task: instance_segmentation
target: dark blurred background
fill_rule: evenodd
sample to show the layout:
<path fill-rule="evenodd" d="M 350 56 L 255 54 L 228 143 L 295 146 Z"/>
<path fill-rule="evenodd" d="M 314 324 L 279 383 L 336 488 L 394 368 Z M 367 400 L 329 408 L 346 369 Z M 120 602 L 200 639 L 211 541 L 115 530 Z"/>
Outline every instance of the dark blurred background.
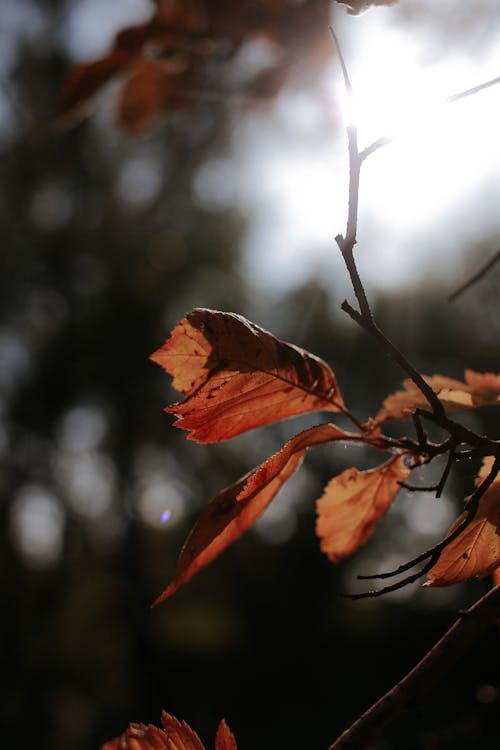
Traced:
<path fill-rule="evenodd" d="M 314 501 L 332 475 L 352 465 L 367 469 L 381 460 L 374 452 L 337 446 L 316 449 L 257 526 L 170 600 L 153 611 L 149 606 L 171 578 L 181 545 L 198 512 L 215 493 L 278 449 L 288 437 L 321 418 L 316 415 L 257 430 L 225 444 L 200 446 L 187 441 L 161 409 L 176 398 L 165 375 L 147 359 L 183 315 L 195 305 L 239 312 L 280 336 L 324 357 L 333 366 L 346 401 L 363 420 L 377 411 L 385 395 L 399 385 L 402 373 L 340 312 L 340 304 L 348 289 L 341 265 L 307 267 L 307 252 L 301 256 L 302 272 L 262 282 L 249 271 L 248 240 L 256 219 L 246 205 L 206 199 L 199 183 L 206 165 L 225 158 L 226 171 L 243 169 L 234 155 L 234 135 L 254 116 L 264 136 L 279 106 L 304 89 L 314 98 L 314 69 L 301 77 L 300 59 L 275 100 L 247 100 L 239 109 L 222 95 L 202 98 L 193 109 L 160 116 L 151 127 L 135 136 L 124 133 L 114 118 L 115 82 L 99 95 L 94 114 L 65 132 L 54 127 L 59 90 L 69 63 L 105 53 L 116 30 L 151 14 L 149 2 L 3 0 L 0 7 L 1 74 L 0 85 L 0 218 L 2 233 L 0 280 L 0 506 L 2 619 L 1 735 L 3 748 L 48 750 L 94 750 L 133 721 L 158 723 L 162 708 L 190 723 L 210 748 L 220 718 L 225 716 L 242 750 L 326 747 L 343 729 L 408 670 L 452 623 L 457 609 L 473 602 L 489 588 L 488 580 L 441 590 L 422 590 L 418 584 L 381 599 L 352 602 L 339 594 L 360 588 L 355 575 L 385 569 L 429 546 L 447 529 L 472 485 L 475 465 L 454 473 L 444 498 L 402 495 L 367 545 L 350 561 L 336 568 L 321 554 L 314 532 Z M 416 285 L 367 271 L 369 291 L 379 323 L 423 372 L 462 377 L 464 367 L 498 373 L 498 269 L 451 306 L 446 295 L 499 248 L 500 232 L 495 194 L 489 192 L 489 213 L 460 214 L 465 224 L 443 261 L 432 228 L 420 247 L 425 256 Z M 422 705 L 399 718 L 371 748 L 416 750 L 494 748 L 499 737 L 499 662 L 497 633 L 479 642 Z M 400 6 L 376 11 L 410 38 L 420 34 L 435 56 L 472 60 L 499 33 L 496 2 L 424 3 L 401 1 Z M 463 417 L 476 429 L 500 438 L 495 410 Z M 353 54 L 361 18 L 346 20 L 344 8 L 332 9 Z M 341 115 L 320 121 L 318 142 L 330 137 L 344 147 Z M 460 225 L 448 214 L 440 236 Z M 469 186 L 478 195 L 486 194 L 481 180 Z M 325 58 L 319 55 L 317 76 L 324 74 Z M 343 229 L 332 218 L 331 237 Z M 381 264 L 372 246 L 372 267 Z"/>

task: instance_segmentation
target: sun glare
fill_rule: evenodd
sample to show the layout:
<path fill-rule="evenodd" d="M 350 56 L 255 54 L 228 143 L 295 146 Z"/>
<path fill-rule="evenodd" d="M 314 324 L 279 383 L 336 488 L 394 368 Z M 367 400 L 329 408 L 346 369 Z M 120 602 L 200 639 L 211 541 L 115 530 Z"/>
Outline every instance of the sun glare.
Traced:
<path fill-rule="evenodd" d="M 404 27 L 387 21 L 387 15 L 373 13 L 338 32 L 347 64 L 355 95 L 354 110 L 361 150 L 383 135 L 394 139 L 391 144 L 370 156 L 363 165 L 361 187 L 360 239 L 367 248 L 366 257 L 377 257 L 377 263 L 366 261 L 365 277 L 378 285 L 402 285 L 428 269 L 431 262 L 437 271 L 436 252 L 446 269 L 446 252 L 451 252 L 475 222 L 493 231 L 499 221 L 493 208 L 500 195 L 496 187 L 500 164 L 500 152 L 498 148 L 500 86 L 494 86 L 476 95 L 445 105 L 446 97 L 500 75 L 500 64 L 492 38 L 475 57 L 465 52 L 441 50 L 439 57 L 429 51 L 428 40 L 420 33 L 409 35 Z M 258 278 L 260 267 L 268 269 L 262 283 L 273 284 L 269 269 L 274 269 L 277 286 L 298 281 L 290 271 L 291 260 L 302 269 L 312 260 L 318 265 L 320 244 L 325 257 L 333 251 L 332 237 L 344 230 L 346 203 L 345 136 L 340 127 L 332 130 L 330 141 L 323 136 L 330 123 L 326 112 L 317 144 L 311 149 L 311 131 L 304 134 L 306 146 L 298 157 L 277 131 L 273 149 L 268 149 L 260 169 L 258 149 L 248 148 L 253 171 L 259 173 L 258 196 L 268 195 L 277 207 L 274 214 L 267 204 L 260 215 L 256 211 L 248 251 L 249 262 Z M 323 83 L 331 108 L 338 110 L 343 91 L 339 61 L 332 61 Z M 288 123 L 301 120 L 292 99 L 288 111 Z M 273 188 L 263 191 L 265 182 Z"/>
<path fill-rule="evenodd" d="M 500 165 L 499 160 L 491 157 L 497 153 L 498 115 L 498 91 L 491 90 L 458 102 L 445 104 L 446 97 L 486 80 L 496 73 L 482 60 L 473 61 L 465 55 L 444 56 L 437 60 L 430 58 L 424 40 L 417 35 L 411 37 L 397 26 L 383 27 L 383 18 L 375 18 L 360 30 L 355 49 L 351 49 L 350 69 L 355 96 L 354 108 L 361 149 L 368 146 L 383 135 L 394 141 L 379 154 L 371 155 L 364 164 L 362 179 L 363 200 L 375 223 L 399 236 L 420 232 L 466 201 L 471 190 L 481 191 L 481 187 Z"/>
<path fill-rule="evenodd" d="M 397 33 L 386 30 L 382 36 L 370 35 L 366 41 L 356 47 L 349 69 L 354 91 L 354 113 L 361 145 L 366 145 L 382 135 L 393 137 L 408 128 L 414 122 L 425 118 L 425 110 L 431 101 L 436 87 L 435 78 L 424 75 L 419 59 L 419 48 L 417 42 Z"/>

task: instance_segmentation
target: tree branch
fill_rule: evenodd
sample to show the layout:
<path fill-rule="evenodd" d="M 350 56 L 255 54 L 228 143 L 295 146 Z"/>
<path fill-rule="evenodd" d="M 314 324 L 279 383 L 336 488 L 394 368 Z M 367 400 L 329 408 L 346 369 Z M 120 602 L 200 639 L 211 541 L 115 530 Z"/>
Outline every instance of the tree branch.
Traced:
<path fill-rule="evenodd" d="M 484 277 L 494 266 L 500 259 L 500 250 L 498 250 L 495 255 L 470 278 L 449 296 L 448 301 L 451 302 L 458 298 L 463 293 Z"/>
<path fill-rule="evenodd" d="M 350 113 L 349 122 L 347 129 L 349 160 L 349 190 L 347 223 L 345 237 L 338 234 L 335 238 L 343 257 L 359 307 L 359 313 L 346 301 L 342 304 L 342 309 L 349 314 L 351 318 L 368 331 L 379 343 L 386 352 L 397 362 L 416 384 L 428 401 L 433 410 L 433 414 L 441 420 L 445 418 L 444 408 L 434 391 L 400 351 L 382 332 L 375 323 L 362 281 L 360 277 L 354 257 L 354 247 L 356 243 L 358 211 L 360 174 L 363 158 L 358 149 L 357 127 L 354 116 L 352 103 L 353 93 L 352 86 L 347 68 L 339 42 L 332 27 L 330 27 L 330 32 L 339 56 Z"/>
<path fill-rule="evenodd" d="M 385 335 L 377 326 L 370 312 L 370 317 L 368 318 L 354 309 L 347 301 L 343 301 L 341 307 L 348 315 L 371 335 L 379 344 L 384 351 L 406 372 L 426 398 L 439 422 L 448 421 L 442 404 L 437 395 L 425 380 L 404 355 Z M 355 267 L 354 258 L 346 260 L 346 256 L 344 255 L 345 264 L 351 263 Z"/>
<path fill-rule="evenodd" d="M 418 579 L 432 567 L 439 557 L 442 550 L 461 534 L 474 518 L 478 510 L 480 501 L 489 487 L 493 484 L 500 470 L 500 459 L 496 458 L 491 469 L 487 475 L 469 498 L 466 507 L 464 519 L 447 536 L 438 543 L 411 560 L 401 565 L 397 569 L 379 574 L 365 575 L 358 575 L 358 579 L 363 580 L 386 579 L 397 576 L 413 568 L 418 564 L 427 560 L 423 568 L 403 580 L 377 591 L 369 591 L 358 594 L 348 595 L 351 600 L 378 596 L 398 589 Z"/>
<path fill-rule="evenodd" d="M 469 609 L 464 612 L 450 629 L 409 673 L 394 687 L 370 708 L 330 746 L 328 750 L 362 750 L 394 719 L 408 706 L 426 697 L 429 691 L 450 669 L 467 650 L 485 633 L 495 625 L 500 616 L 500 585 L 497 585 Z"/>
<path fill-rule="evenodd" d="M 500 84 L 500 75 L 494 78 L 480 84 L 457 93 L 449 96 L 444 99 L 444 104 L 448 104 L 476 94 L 482 91 L 487 88 Z"/>
<path fill-rule="evenodd" d="M 500 84 L 500 76 L 494 78 L 473 87 L 449 96 L 442 100 L 442 105 L 450 104 L 476 94 L 494 85 Z M 394 140 L 394 136 L 381 136 L 360 152 L 360 160 L 362 162 L 369 156 L 389 144 Z"/>
<path fill-rule="evenodd" d="M 340 307 L 378 342 L 380 346 L 403 370 L 413 381 L 425 397 L 431 408 L 432 412 L 418 411 L 421 415 L 429 418 L 450 433 L 457 443 L 466 442 L 473 446 L 492 442 L 468 429 L 448 417 L 438 396 L 422 376 L 398 348 L 380 329 L 375 322 L 367 296 L 357 268 L 354 253 L 357 231 L 360 175 L 363 160 L 366 156 L 366 150 L 360 153 L 358 149 L 357 127 L 354 116 L 352 104 L 353 92 L 349 74 L 338 40 L 332 27 L 330 32 L 339 56 L 350 113 L 349 123 L 347 129 L 349 160 L 349 190 L 347 223 L 345 236 L 337 235 L 335 239 L 343 257 L 360 310 L 355 310 L 346 299 Z M 473 94 L 487 87 L 500 82 L 499 77 L 449 97 L 445 100 L 451 102 Z"/>

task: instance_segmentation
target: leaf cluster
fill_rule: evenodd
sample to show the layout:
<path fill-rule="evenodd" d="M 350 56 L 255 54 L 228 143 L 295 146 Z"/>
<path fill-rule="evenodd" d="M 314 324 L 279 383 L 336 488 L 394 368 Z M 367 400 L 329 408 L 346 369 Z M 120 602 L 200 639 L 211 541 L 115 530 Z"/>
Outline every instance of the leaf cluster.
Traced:
<path fill-rule="evenodd" d="M 468 448 L 459 440 L 464 429 L 456 422 L 458 435 L 440 443 L 429 442 L 420 420 L 433 415 L 425 410 L 427 399 L 413 381 L 405 381 L 401 390 L 387 397 L 377 415 L 363 424 L 344 403 L 333 370 L 325 361 L 306 351 L 281 340 L 239 315 L 196 308 L 176 326 L 167 342 L 151 358 L 173 377 L 173 384 L 187 399 L 166 409 L 177 416 L 176 426 L 189 431 L 188 438 L 203 443 L 218 442 L 279 420 L 316 411 L 343 413 L 358 430 L 350 433 L 330 423 L 319 424 L 298 434 L 259 466 L 220 493 L 209 503 L 184 544 L 174 579 L 155 602 L 162 602 L 231 544 L 264 512 L 287 480 L 300 465 L 309 447 L 332 442 L 367 444 L 390 455 L 389 460 L 372 470 L 362 471 L 352 468 L 331 479 L 317 503 L 317 532 L 322 549 L 333 562 L 340 562 L 366 541 L 403 486 L 416 491 L 407 481 L 412 470 L 445 453 L 449 460 L 439 484 L 432 489 L 440 496 L 453 462 L 469 450 L 484 458 L 474 494 L 465 503 L 465 510 L 440 543 L 382 578 L 406 571 L 426 560 L 424 568 L 382 591 L 398 587 L 428 572 L 428 586 L 444 586 L 475 577 L 482 578 L 490 574 L 500 565 L 498 451 L 497 441 L 464 435 L 475 446 Z M 445 423 L 449 412 L 500 403 L 500 376 L 466 371 L 465 382 L 437 375 L 424 379 L 443 411 Z M 417 429 L 417 441 L 406 437 L 395 439 L 383 433 L 382 426 L 385 421 L 405 419 L 413 415 Z"/>
<path fill-rule="evenodd" d="M 325 32 L 329 19 L 330 3 L 313 0 L 297 3 L 286 0 L 260 0 L 238 6 L 237 13 L 229 0 L 188 0 L 156 0 L 154 13 L 149 20 L 123 29 L 117 34 L 110 52 L 97 60 L 74 65 L 69 69 L 62 87 L 60 106 L 60 123 L 71 124 L 84 113 L 95 94 L 110 80 L 120 75 L 123 82 L 116 106 L 118 124 L 130 133 L 138 133 L 150 126 L 160 113 L 191 109 L 208 96 L 221 98 L 236 94 L 245 101 L 264 100 L 278 93 L 298 59 L 313 69 L 331 57 L 331 46 Z M 243 69 L 237 79 L 227 73 L 227 62 L 236 60 L 240 51 L 247 45 L 255 42 L 264 44 L 268 52 L 266 61 L 255 69 Z"/>

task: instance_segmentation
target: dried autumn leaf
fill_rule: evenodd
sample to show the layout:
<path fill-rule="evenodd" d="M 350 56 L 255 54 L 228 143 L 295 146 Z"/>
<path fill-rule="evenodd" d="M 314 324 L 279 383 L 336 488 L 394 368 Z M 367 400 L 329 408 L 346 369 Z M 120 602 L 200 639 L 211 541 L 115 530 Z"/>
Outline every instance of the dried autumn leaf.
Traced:
<path fill-rule="evenodd" d="M 218 729 L 216 737 L 215 750 L 237 750 L 236 740 L 233 734 L 230 730 L 223 718 L 220 723 Z"/>
<path fill-rule="evenodd" d="M 76 115 L 93 95 L 128 63 L 131 55 L 125 50 L 117 50 L 103 58 L 87 64 L 75 64 L 69 70 L 63 83 L 60 96 L 61 100 L 60 107 L 61 115 L 66 118 L 70 114 Z"/>
<path fill-rule="evenodd" d="M 453 412 L 488 405 L 500 404 L 500 375 L 489 373 L 478 373 L 471 370 L 465 370 L 465 382 L 439 375 L 423 377 L 438 396 L 447 412 Z M 425 397 L 412 380 L 404 380 L 403 385 L 403 390 L 396 391 L 384 400 L 382 408 L 374 419 L 379 422 L 389 420 L 406 418 L 418 408 L 429 409 L 429 405 Z"/>
<path fill-rule="evenodd" d="M 402 456 L 398 455 L 390 458 L 386 463 L 372 470 L 360 471 L 352 468 L 333 478 L 326 487 L 322 496 L 317 502 L 317 516 L 316 532 L 321 541 L 321 549 L 334 562 L 338 562 L 351 554 L 366 541 L 377 523 L 392 503 L 400 489 L 400 483 L 408 477 L 410 470 L 406 467 Z"/>
<path fill-rule="evenodd" d="M 163 710 L 161 718 L 161 722 L 167 739 L 167 750 L 205 750 L 198 736 L 189 726 L 185 721 L 180 722 L 174 717 Z"/>
<path fill-rule="evenodd" d="M 454 411 L 464 409 L 471 409 L 491 405 L 500 404 L 500 375 L 491 373 L 480 373 L 470 370 L 465 370 L 465 383 L 458 388 L 445 388 L 439 393 L 439 397 L 445 407 L 446 411 Z"/>
<path fill-rule="evenodd" d="M 412 380 L 406 378 L 403 382 L 403 389 L 390 394 L 383 402 L 382 407 L 374 419 L 378 422 L 382 422 L 391 419 L 397 419 L 406 418 L 418 408 L 430 409 L 429 403 L 421 391 Z M 439 375 L 432 376 L 424 376 L 425 380 L 438 395 L 444 389 L 459 389 L 465 386 L 459 381 Z"/>
<path fill-rule="evenodd" d="M 152 60 L 143 60 L 135 67 L 123 88 L 117 104 L 118 118 L 122 125 L 131 133 L 138 133 L 146 128 L 152 121 L 156 114 L 168 105 L 172 111 L 185 104 L 186 91 L 192 83 L 191 78 L 191 71 L 187 70 L 185 65 L 180 59 L 176 63 Z M 184 85 L 180 86 L 181 78 Z"/>
<path fill-rule="evenodd" d="M 286 443 L 284 447 L 258 467 L 232 485 L 220 492 L 209 504 L 191 531 L 181 552 L 176 572 L 172 581 L 155 602 L 153 607 L 169 597 L 238 538 L 265 510 L 283 485 L 299 466 L 307 449 L 311 446 L 333 441 L 365 442 L 365 435 L 345 432 L 333 424 L 322 424 L 303 431 Z M 381 439 L 374 437 L 377 445 Z"/>
<path fill-rule="evenodd" d="M 229 439 L 243 432 L 290 417 L 314 411 L 344 411 L 344 406 L 333 372 L 324 361 L 304 350 L 283 341 L 239 315 L 196 308 L 176 326 L 167 342 L 150 357 L 173 376 L 173 387 L 188 397 L 184 401 L 165 410 L 179 417 L 174 426 L 191 431 L 187 438 L 201 442 L 216 442 Z"/>
<path fill-rule="evenodd" d="M 476 515 L 458 536 L 443 549 L 436 563 L 428 573 L 429 580 L 424 586 L 445 586 L 473 578 L 483 578 L 494 572 L 500 565 L 500 478 L 498 475 L 481 498 Z M 482 481 L 491 469 L 493 459 L 489 457 L 484 460 L 477 482 Z M 447 534 L 452 533 L 465 518 L 465 511 L 455 522 Z"/>
<path fill-rule="evenodd" d="M 286 0 L 260 0 L 243 6 L 223 0 L 200 0 L 196 2 L 185 0 L 165 0 L 156 3 L 156 8 L 149 21 L 125 28 L 117 34 L 110 53 L 97 61 L 70 67 L 61 91 L 60 122 L 70 124 L 102 85 L 118 73 L 125 80 L 125 91 L 120 98 L 118 116 L 121 126 L 134 133 L 149 125 L 153 116 L 161 110 L 171 111 L 175 108 L 193 106 L 203 91 L 204 83 L 210 82 L 211 94 L 217 93 L 221 99 L 234 92 L 228 85 L 230 77 L 224 74 L 224 67 L 230 58 L 235 58 L 242 46 L 257 39 L 269 41 L 279 49 L 266 81 L 276 84 L 272 88 L 254 85 L 263 71 L 258 69 L 239 85 L 240 91 L 248 96 L 274 94 L 299 60 L 302 71 L 313 64 L 316 72 L 331 57 L 332 47 L 324 31 L 329 21 L 329 5 L 312 0 L 291 4 Z M 184 59 L 185 73 L 181 74 L 163 63 Z M 144 63 L 150 63 L 149 72 L 154 79 L 153 84 L 146 79 Z M 146 103 L 148 116 L 140 117 L 141 101 Z M 221 76 L 214 76 L 214 66 L 221 66 Z"/>
<path fill-rule="evenodd" d="M 154 725 L 134 724 L 130 724 L 130 726 L 118 737 L 102 746 L 101 750 L 170 750 L 170 746 L 167 743 L 167 736 L 163 731 Z"/>
<path fill-rule="evenodd" d="M 500 374 L 490 373 L 480 373 L 467 369 L 465 372 L 465 379 L 472 397 L 473 406 L 479 406 L 496 404 L 500 404 Z"/>
<path fill-rule="evenodd" d="M 136 724 L 131 724 L 123 734 L 102 746 L 101 750 L 204 750 L 204 746 L 196 733 L 184 721 L 180 722 L 174 717 L 164 711 L 161 718 L 162 729 L 152 725 Z M 235 739 L 224 720 L 220 720 L 215 743 L 215 750 L 237 750 Z"/>

